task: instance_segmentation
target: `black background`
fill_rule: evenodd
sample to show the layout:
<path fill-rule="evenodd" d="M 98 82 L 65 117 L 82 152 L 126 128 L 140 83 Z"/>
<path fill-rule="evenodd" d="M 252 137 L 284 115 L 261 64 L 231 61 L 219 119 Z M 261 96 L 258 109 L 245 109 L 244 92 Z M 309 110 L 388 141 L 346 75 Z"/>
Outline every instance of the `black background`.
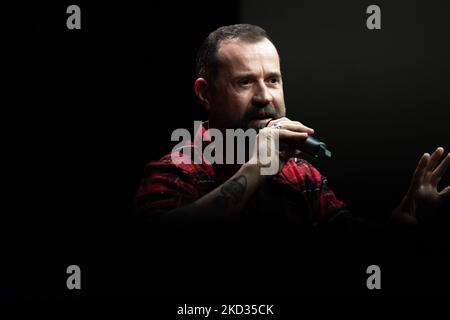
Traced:
<path fill-rule="evenodd" d="M 367 1 L 341 3 L 332 1 L 304 2 L 234 1 L 193 1 L 185 2 L 153 1 L 146 4 L 126 2 L 76 2 L 81 7 L 82 30 L 67 30 L 66 25 L 68 1 L 56 4 L 26 3 L 1 5 L 2 51 L 4 55 L 3 114 L 5 202 L 2 211 L 3 283 L 2 298 L 51 298 L 64 299 L 150 297 L 176 299 L 182 303 L 189 298 L 295 299 L 302 297 L 445 297 L 445 271 L 447 251 L 421 243 L 421 235 L 409 242 L 384 233 L 347 235 L 343 243 L 351 248 L 350 257 L 340 253 L 334 245 L 311 249 L 313 242 L 324 235 L 288 237 L 286 246 L 269 234 L 258 247 L 229 239 L 216 246 L 188 232 L 175 239 L 196 239 L 187 246 L 171 240 L 169 235 L 148 236 L 151 229 L 136 222 L 132 202 L 146 162 L 157 159 L 171 150 L 170 134 L 175 128 L 192 128 L 193 120 L 206 118 L 193 93 L 195 53 L 207 33 L 222 25 L 243 22 L 259 24 L 269 32 L 280 52 L 288 116 L 315 128 L 317 136 L 327 143 L 335 154 L 331 162 L 310 161 L 330 180 L 332 188 L 359 215 L 382 221 L 403 196 L 420 155 L 441 146 L 450 149 L 450 114 L 448 92 L 450 85 L 449 5 L 445 2 L 406 1 L 391 3 L 377 2 L 382 11 L 382 30 L 370 31 L 365 27 Z M 385 287 L 381 292 L 369 292 L 365 286 L 365 269 L 370 263 L 382 266 Z M 65 268 L 71 264 L 79 264 L 82 270 L 83 290 L 76 292 L 67 290 Z M 258 252 L 262 247 L 269 257 L 253 259 L 251 252 Z M 386 255 L 381 254 L 392 239 L 399 240 Z M 442 184 L 449 185 L 448 173 Z"/>

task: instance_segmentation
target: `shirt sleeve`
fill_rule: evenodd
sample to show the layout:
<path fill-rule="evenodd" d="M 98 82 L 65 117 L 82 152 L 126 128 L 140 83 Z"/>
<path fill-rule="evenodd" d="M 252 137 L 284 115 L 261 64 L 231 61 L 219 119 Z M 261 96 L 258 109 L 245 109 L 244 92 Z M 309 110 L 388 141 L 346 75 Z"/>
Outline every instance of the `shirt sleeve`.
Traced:
<path fill-rule="evenodd" d="M 196 200 L 199 196 L 192 177 L 192 173 L 190 173 L 177 166 L 165 158 L 160 161 L 152 162 L 147 165 L 144 171 L 144 176 L 138 189 L 135 201 L 136 210 L 139 215 L 148 218 L 155 218 L 161 214 L 176 208 L 182 207 Z"/>

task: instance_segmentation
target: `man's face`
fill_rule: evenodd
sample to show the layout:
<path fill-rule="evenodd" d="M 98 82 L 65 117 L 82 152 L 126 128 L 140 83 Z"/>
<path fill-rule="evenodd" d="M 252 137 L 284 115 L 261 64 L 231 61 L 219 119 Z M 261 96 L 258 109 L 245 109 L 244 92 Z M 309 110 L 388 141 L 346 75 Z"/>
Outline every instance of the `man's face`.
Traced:
<path fill-rule="evenodd" d="M 210 125 L 220 129 L 233 128 L 241 128 L 245 130 L 251 128 L 258 130 L 264 127 L 270 120 L 285 116 L 285 107 L 279 59 L 277 51 L 273 44 L 267 38 L 255 43 L 250 43 L 238 40 L 224 41 L 220 43 L 217 54 L 220 63 L 216 80 L 211 86 L 210 109 Z"/>

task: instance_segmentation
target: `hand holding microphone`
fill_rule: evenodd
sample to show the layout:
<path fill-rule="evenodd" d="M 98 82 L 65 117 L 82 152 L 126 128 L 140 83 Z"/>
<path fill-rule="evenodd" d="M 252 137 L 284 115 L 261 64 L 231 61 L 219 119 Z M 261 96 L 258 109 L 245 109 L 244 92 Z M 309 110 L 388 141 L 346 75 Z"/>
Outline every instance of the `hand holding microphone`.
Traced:
<path fill-rule="evenodd" d="M 285 117 L 278 119 L 269 121 L 266 126 L 272 128 L 282 130 L 287 130 L 295 132 L 302 132 L 308 134 L 305 140 L 293 139 L 289 140 L 288 143 L 290 145 L 294 148 L 301 150 L 301 151 L 317 158 L 324 159 L 331 159 L 331 151 L 327 149 L 326 144 L 322 142 L 317 139 L 309 135 L 315 133 L 313 129 L 308 127 L 297 121 L 293 121 Z"/>

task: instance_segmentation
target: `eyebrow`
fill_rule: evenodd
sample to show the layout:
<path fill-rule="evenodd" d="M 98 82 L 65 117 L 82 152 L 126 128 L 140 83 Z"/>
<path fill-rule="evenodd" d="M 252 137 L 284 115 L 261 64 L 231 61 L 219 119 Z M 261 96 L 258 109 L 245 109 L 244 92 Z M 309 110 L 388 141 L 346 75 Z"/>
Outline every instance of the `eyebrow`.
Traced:
<path fill-rule="evenodd" d="M 281 74 L 282 73 L 276 72 L 270 72 L 268 76 L 269 78 L 273 77 L 280 78 L 282 77 Z"/>
<path fill-rule="evenodd" d="M 233 77 L 233 79 L 251 78 L 252 78 L 256 77 L 254 73 L 248 72 L 242 72 L 244 73 L 240 73 Z M 281 78 L 281 73 L 277 72 L 270 72 L 267 77 L 268 78 L 274 77 L 282 79 Z"/>

